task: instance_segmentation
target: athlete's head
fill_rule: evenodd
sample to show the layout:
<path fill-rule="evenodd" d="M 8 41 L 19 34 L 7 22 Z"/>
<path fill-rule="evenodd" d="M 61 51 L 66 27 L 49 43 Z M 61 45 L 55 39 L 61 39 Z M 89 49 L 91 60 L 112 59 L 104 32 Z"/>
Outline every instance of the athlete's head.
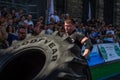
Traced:
<path fill-rule="evenodd" d="M 74 31 L 76 27 L 75 22 L 73 19 L 67 19 L 66 21 L 65 19 L 64 26 L 66 33 L 71 34 L 72 34 L 73 30 Z"/>

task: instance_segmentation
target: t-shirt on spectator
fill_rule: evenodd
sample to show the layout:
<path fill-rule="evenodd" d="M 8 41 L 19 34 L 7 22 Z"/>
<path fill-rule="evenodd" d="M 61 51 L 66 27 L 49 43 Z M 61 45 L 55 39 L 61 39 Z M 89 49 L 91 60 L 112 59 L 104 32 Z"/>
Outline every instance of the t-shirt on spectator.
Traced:
<path fill-rule="evenodd" d="M 24 22 L 29 26 L 30 25 L 34 26 L 34 24 L 32 20 L 32 15 L 30 14 L 28 14 L 27 18 Z"/>
<path fill-rule="evenodd" d="M 24 21 L 29 27 L 30 25 L 34 26 L 33 21 L 31 20 L 26 20 Z"/>
<path fill-rule="evenodd" d="M 60 22 L 60 19 L 58 15 L 57 16 L 57 11 L 55 11 L 54 14 L 53 14 L 49 17 L 52 18 L 56 21 L 54 22 Z"/>

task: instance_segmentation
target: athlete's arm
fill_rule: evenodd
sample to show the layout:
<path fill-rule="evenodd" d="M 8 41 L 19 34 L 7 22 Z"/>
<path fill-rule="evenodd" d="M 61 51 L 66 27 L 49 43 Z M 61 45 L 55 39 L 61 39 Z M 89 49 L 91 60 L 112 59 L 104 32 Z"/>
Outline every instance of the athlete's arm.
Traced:
<path fill-rule="evenodd" d="M 93 47 L 92 43 L 91 43 L 90 39 L 86 38 L 88 37 L 83 37 L 81 41 L 82 45 L 83 44 L 85 48 L 83 55 L 84 57 L 88 57 L 89 54 Z"/>

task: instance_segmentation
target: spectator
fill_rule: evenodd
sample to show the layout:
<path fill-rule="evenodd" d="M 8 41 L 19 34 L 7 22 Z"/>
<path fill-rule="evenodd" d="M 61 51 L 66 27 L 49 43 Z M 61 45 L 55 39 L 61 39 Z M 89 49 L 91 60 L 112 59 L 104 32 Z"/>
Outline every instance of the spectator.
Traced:
<path fill-rule="evenodd" d="M 39 21 L 43 24 L 44 24 L 44 17 L 42 16 L 40 16 L 38 20 Z"/>
<path fill-rule="evenodd" d="M 116 36 L 113 34 L 111 33 L 113 32 L 108 32 L 104 38 L 104 43 L 114 43 L 116 40 Z"/>
<path fill-rule="evenodd" d="M 7 24 L 7 26 L 12 26 L 14 29 L 16 33 L 17 25 L 18 24 L 16 19 L 18 18 L 14 17 L 13 19 L 11 18 L 12 19 L 8 19 Z"/>
<path fill-rule="evenodd" d="M 7 17 L 8 13 L 8 11 L 7 6 L 3 6 L 1 12 L 1 17 Z"/>
<path fill-rule="evenodd" d="M 82 22 L 78 27 L 77 29 L 79 33 L 80 32 L 85 35 L 86 35 L 86 27 Z"/>
<path fill-rule="evenodd" d="M 27 33 L 34 34 L 34 28 L 32 24 L 30 25 L 28 25 L 27 32 Z"/>
<path fill-rule="evenodd" d="M 103 42 L 102 36 L 97 37 L 95 38 L 96 44 L 102 44 Z"/>
<path fill-rule="evenodd" d="M 25 16 L 23 14 L 20 18 L 19 23 L 18 21 L 18 26 L 22 26 L 26 23 L 24 22 L 25 20 Z"/>
<path fill-rule="evenodd" d="M 8 15 L 9 18 L 12 19 L 16 17 L 16 9 L 15 8 L 11 8 L 11 9 Z"/>
<path fill-rule="evenodd" d="M 118 26 L 117 25 L 115 34 L 118 42 L 120 42 L 120 26 Z"/>
<path fill-rule="evenodd" d="M 18 19 L 19 20 L 22 15 L 23 17 L 24 13 L 24 12 L 22 8 L 21 7 L 18 11 L 17 13 L 16 11 L 16 16 Z"/>
<path fill-rule="evenodd" d="M 70 14 L 66 13 L 65 16 L 65 20 L 68 19 L 70 19 L 70 17 L 71 19 Z"/>
<path fill-rule="evenodd" d="M 24 22 L 29 26 L 30 24 L 33 28 L 34 26 L 34 24 L 32 19 L 32 15 L 30 14 L 28 14 L 27 18 Z"/>
<path fill-rule="evenodd" d="M 54 31 L 54 24 L 50 23 L 52 24 L 49 24 L 46 30 L 46 34 L 51 35 Z"/>
<path fill-rule="evenodd" d="M 63 23 L 64 23 L 65 19 L 65 14 L 61 14 L 60 18 L 60 22 Z"/>
<path fill-rule="evenodd" d="M 22 27 L 18 29 L 18 36 L 17 40 L 23 40 L 27 37 L 27 33 L 25 28 L 23 27 Z"/>
<path fill-rule="evenodd" d="M 24 22 L 26 23 L 28 27 L 27 28 L 27 33 L 29 33 L 33 34 L 34 32 L 34 24 L 32 19 L 32 15 L 30 14 L 28 14 L 27 18 Z"/>
<path fill-rule="evenodd" d="M 7 33 L 8 37 L 7 35 L 7 40 L 9 44 L 10 47 L 12 45 L 12 41 L 15 40 L 16 40 L 17 36 L 16 36 L 14 28 L 10 25 L 9 24 L 7 28 L 6 29 Z"/>
<path fill-rule="evenodd" d="M 110 25 L 108 25 L 108 29 L 106 30 L 106 34 L 104 38 L 104 43 L 111 43 L 115 42 L 116 38 L 114 30 L 111 28 L 114 28 Z"/>
<path fill-rule="evenodd" d="M 26 29 L 24 27 L 20 27 L 18 30 L 18 35 L 13 34 L 9 34 L 7 41 L 9 42 L 9 46 L 11 46 L 13 41 L 16 40 L 20 41 L 25 39 L 27 34 Z"/>
<path fill-rule="evenodd" d="M 60 22 L 60 19 L 58 15 L 56 10 L 55 9 L 54 14 L 53 13 L 50 17 L 50 19 L 55 19 L 53 20 L 57 23 Z"/>
<path fill-rule="evenodd" d="M 6 29 L 5 22 L 1 22 L 0 25 L 0 29 L 2 33 L 3 38 L 6 39 L 7 38 L 7 34 Z"/>
<path fill-rule="evenodd" d="M 41 32 L 42 28 L 41 30 L 42 23 L 41 25 L 41 21 L 37 21 L 37 22 L 34 29 L 34 34 L 37 35 Z"/>
<path fill-rule="evenodd" d="M 10 25 L 12 26 L 13 24 L 13 19 L 8 19 L 7 24 L 7 26 Z"/>
<path fill-rule="evenodd" d="M 106 34 L 109 34 L 110 33 L 114 35 L 114 31 L 112 25 L 110 25 L 112 24 L 108 25 L 108 29 L 106 30 Z"/>
<path fill-rule="evenodd" d="M 0 50 L 2 47 L 3 38 L 1 30 L 0 31 Z"/>
<path fill-rule="evenodd" d="M 15 30 L 15 33 L 17 31 L 18 27 L 18 21 L 17 17 L 14 17 L 13 20 L 13 26 Z"/>
<path fill-rule="evenodd" d="M 91 40 L 92 44 L 96 44 L 97 43 L 95 39 L 96 38 L 95 31 L 96 30 L 92 30 L 90 34 L 89 35 L 89 36 Z"/>
<path fill-rule="evenodd" d="M 55 23 L 55 19 L 52 17 L 50 17 L 50 21 L 49 24 L 54 24 Z"/>
<path fill-rule="evenodd" d="M 3 40 L 0 41 L 1 42 L 4 44 L 4 48 L 8 47 L 7 46 L 7 39 L 10 45 L 11 45 L 13 40 L 15 39 L 19 40 L 18 38 L 19 34 L 19 30 L 21 27 L 22 26 L 26 31 L 27 32 L 26 35 L 29 33 L 36 35 L 38 35 L 42 30 L 46 30 L 46 34 L 50 35 L 51 34 L 55 31 L 61 32 L 60 33 L 60 35 L 64 34 L 65 32 L 63 25 L 64 25 L 64 21 L 67 19 L 71 19 L 71 16 L 68 14 L 61 14 L 60 18 L 55 10 L 54 14 L 51 14 L 50 22 L 48 26 L 44 25 L 45 21 L 43 16 L 40 16 L 37 21 L 34 27 L 34 23 L 32 19 L 33 16 L 31 14 L 27 14 L 27 18 L 25 18 L 23 9 L 21 8 L 16 12 L 15 8 L 11 8 L 10 12 L 7 11 L 7 7 L 5 5 L 2 9 L 0 13 L 0 29 Z M 114 28 L 112 25 L 113 24 L 106 25 L 104 21 L 101 19 L 96 19 L 98 20 L 93 19 L 86 24 L 81 23 L 79 26 L 79 22 L 76 28 L 77 31 L 83 33 L 83 34 L 91 39 L 92 43 L 96 44 L 103 43 L 111 43 L 120 41 L 120 31 L 119 27 Z"/>

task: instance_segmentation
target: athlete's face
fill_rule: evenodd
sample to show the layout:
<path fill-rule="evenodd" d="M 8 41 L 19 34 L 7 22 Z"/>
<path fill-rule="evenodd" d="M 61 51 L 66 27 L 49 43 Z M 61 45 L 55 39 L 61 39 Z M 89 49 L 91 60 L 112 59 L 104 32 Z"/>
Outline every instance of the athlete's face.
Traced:
<path fill-rule="evenodd" d="M 67 23 L 66 23 L 66 21 L 64 25 L 66 33 L 71 34 L 75 29 L 75 24 Z"/>

